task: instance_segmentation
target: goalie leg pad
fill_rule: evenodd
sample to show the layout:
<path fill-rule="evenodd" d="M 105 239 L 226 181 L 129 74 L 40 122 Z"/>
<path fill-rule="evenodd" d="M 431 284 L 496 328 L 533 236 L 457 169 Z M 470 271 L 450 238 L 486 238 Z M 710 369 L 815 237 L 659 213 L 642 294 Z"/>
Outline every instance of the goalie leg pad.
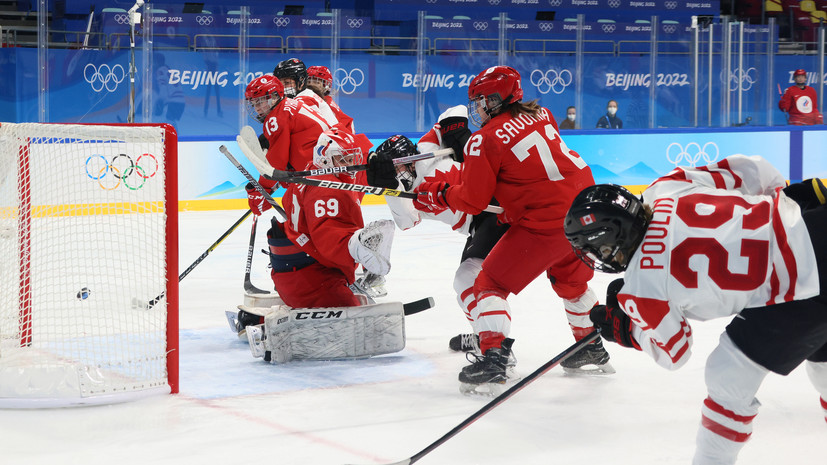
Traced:
<path fill-rule="evenodd" d="M 270 358 L 271 363 L 282 363 L 292 360 L 339 360 L 363 358 L 397 352 L 405 348 L 404 308 L 400 302 L 391 302 L 378 304 L 354 307 L 316 308 L 303 308 L 286 310 L 285 306 L 265 317 L 265 350 L 271 353 Z"/>

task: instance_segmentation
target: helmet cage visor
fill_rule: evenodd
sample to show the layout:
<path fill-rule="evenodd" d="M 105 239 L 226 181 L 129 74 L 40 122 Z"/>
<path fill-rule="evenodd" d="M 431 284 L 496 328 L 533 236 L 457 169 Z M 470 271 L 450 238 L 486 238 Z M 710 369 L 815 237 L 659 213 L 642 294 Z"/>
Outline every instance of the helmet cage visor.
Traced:
<path fill-rule="evenodd" d="M 475 124 L 478 128 L 484 126 L 491 118 L 493 116 L 497 114 L 502 106 L 502 98 L 497 94 L 492 94 L 488 96 L 477 95 L 470 99 L 468 105 L 468 113 L 473 124 Z"/>
<path fill-rule="evenodd" d="M 245 100 L 245 107 L 249 116 L 258 121 L 263 123 L 271 111 L 278 103 L 280 99 L 273 98 L 272 95 L 265 95 L 263 96 L 250 98 Z"/>

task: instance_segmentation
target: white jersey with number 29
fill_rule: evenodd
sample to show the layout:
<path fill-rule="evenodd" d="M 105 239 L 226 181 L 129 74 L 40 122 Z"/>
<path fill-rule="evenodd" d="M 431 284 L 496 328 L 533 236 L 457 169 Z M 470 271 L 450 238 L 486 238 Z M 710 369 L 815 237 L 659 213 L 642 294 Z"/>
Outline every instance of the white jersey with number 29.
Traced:
<path fill-rule="evenodd" d="M 693 334 L 687 319 L 705 320 L 733 315 L 748 307 L 759 307 L 813 297 L 819 293 L 817 267 L 812 245 L 798 205 L 780 190 L 785 186 L 785 179 L 769 162 L 758 156 L 734 155 L 714 164 L 696 168 L 678 168 L 650 185 L 643 194 L 644 203 L 651 207 L 654 214 L 643 241 L 632 257 L 625 275 L 625 283 L 618 296 L 619 304 L 637 326 L 633 334 L 643 349 L 662 366 L 673 370 L 682 366 L 689 357 Z"/>

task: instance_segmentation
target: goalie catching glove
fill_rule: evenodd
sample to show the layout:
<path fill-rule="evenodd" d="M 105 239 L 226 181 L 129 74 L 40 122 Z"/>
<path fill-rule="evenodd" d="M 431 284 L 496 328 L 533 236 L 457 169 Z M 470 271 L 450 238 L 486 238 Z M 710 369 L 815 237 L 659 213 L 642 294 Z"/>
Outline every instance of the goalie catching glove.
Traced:
<path fill-rule="evenodd" d="M 389 259 L 391 246 L 394 236 L 395 227 L 393 220 L 379 220 L 370 223 L 362 229 L 355 231 L 348 243 L 348 247 L 350 254 L 356 262 L 361 263 L 366 270 L 377 275 L 386 275 L 392 268 Z"/>
<path fill-rule="evenodd" d="M 632 332 L 634 325 L 629 316 L 624 313 L 620 307 L 617 298 L 617 296 L 625 281 L 621 278 L 613 281 L 608 287 L 607 292 L 606 305 L 595 305 L 590 312 L 590 319 L 601 331 L 602 337 L 608 341 L 615 342 L 622 346 L 634 348 L 641 351 L 640 346 L 634 338 Z"/>

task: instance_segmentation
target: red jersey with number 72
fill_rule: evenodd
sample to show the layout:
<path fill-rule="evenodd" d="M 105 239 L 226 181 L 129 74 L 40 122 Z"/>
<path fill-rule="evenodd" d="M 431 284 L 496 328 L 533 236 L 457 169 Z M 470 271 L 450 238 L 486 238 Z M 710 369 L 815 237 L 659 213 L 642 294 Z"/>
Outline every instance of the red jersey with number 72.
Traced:
<path fill-rule="evenodd" d="M 496 198 L 505 211 L 500 217 L 501 221 L 513 224 L 520 224 L 533 229 L 562 228 L 564 218 L 575 196 L 584 188 L 594 184 L 590 168 L 577 153 L 569 149 L 560 137 L 556 121 L 546 108 L 541 108 L 536 116 L 524 114 L 514 117 L 507 111 L 495 116 L 485 126 L 471 136 L 464 149 L 464 160 L 461 184 L 449 187 L 446 196 L 452 208 L 478 215 L 487 205 L 492 197 Z"/>
<path fill-rule="evenodd" d="M 746 308 L 759 307 L 812 297 L 819 294 L 817 266 L 811 241 L 797 204 L 782 192 L 786 180 L 772 165 L 761 157 L 737 155 L 707 166 L 695 168 L 679 168 L 655 181 L 643 194 L 644 202 L 653 209 L 653 216 L 642 243 L 631 258 L 618 299 L 620 306 L 643 331 L 635 336 L 642 348 L 662 366 L 673 369 L 682 365 L 689 356 L 692 337 L 687 319 L 706 320 L 734 315 Z"/>

